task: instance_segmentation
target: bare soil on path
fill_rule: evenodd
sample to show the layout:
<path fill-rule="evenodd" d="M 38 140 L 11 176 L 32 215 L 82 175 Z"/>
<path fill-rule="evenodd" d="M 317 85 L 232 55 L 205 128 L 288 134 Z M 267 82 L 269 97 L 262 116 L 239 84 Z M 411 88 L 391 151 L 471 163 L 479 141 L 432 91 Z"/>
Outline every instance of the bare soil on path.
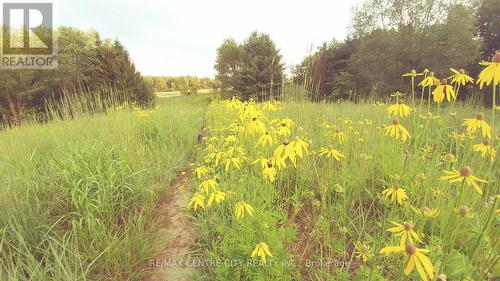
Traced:
<path fill-rule="evenodd" d="M 146 275 L 141 281 L 186 281 L 191 280 L 190 276 L 194 274 L 193 269 L 186 266 L 186 262 L 192 258 L 191 246 L 195 243 L 196 240 L 192 226 L 187 215 L 188 194 L 184 191 L 184 187 L 188 180 L 188 176 L 185 174 L 179 176 L 174 182 L 169 185 L 162 199 L 159 201 L 153 214 L 153 218 L 159 220 L 159 225 L 156 239 L 154 240 L 157 253 L 151 260 L 147 261 L 146 268 Z"/>

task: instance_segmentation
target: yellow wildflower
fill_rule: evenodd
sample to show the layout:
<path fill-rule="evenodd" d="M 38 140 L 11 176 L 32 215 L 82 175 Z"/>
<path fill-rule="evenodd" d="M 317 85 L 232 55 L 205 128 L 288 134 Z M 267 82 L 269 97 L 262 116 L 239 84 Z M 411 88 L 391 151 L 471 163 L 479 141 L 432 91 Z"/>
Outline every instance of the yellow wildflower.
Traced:
<path fill-rule="evenodd" d="M 241 201 L 235 205 L 235 215 L 237 220 L 241 219 L 239 218 L 244 218 L 245 214 L 245 211 L 249 215 L 253 217 L 254 210 L 253 207 L 244 201 Z"/>
<path fill-rule="evenodd" d="M 331 157 L 338 161 L 342 160 L 340 159 L 344 157 L 345 157 L 341 152 L 335 149 L 334 149 L 332 145 L 329 145 L 328 148 L 321 148 L 318 150 L 319 154 L 318 155 L 320 156 Z"/>
<path fill-rule="evenodd" d="M 496 156 L 496 151 L 494 147 L 491 144 L 489 140 L 485 139 L 482 143 L 473 145 L 473 151 L 478 152 L 480 152 L 482 157 L 484 157 L 488 155 L 490 156 L 490 161 L 493 162 Z"/>
<path fill-rule="evenodd" d="M 188 208 L 194 208 L 195 212 L 196 211 L 198 206 L 204 208 L 204 201 L 205 197 L 202 192 L 198 192 L 194 194 L 188 206 Z"/>
<path fill-rule="evenodd" d="M 207 202 L 207 207 L 210 207 L 214 200 L 215 200 L 216 203 L 220 203 L 222 201 L 226 199 L 226 194 L 223 192 L 219 191 L 216 191 L 212 192 Z"/>
<path fill-rule="evenodd" d="M 394 119 L 391 125 L 387 126 L 384 129 L 386 137 L 388 135 L 389 135 L 397 140 L 401 139 L 404 142 L 411 138 L 409 133 L 400 123 L 398 119 Z"/>
<path fill-rule="evenodd" d="M 480 65 L 486 66 L 486 68 L 482 70 L 476 83 L 480 85 L 480 89 L 482 89 L 485 83 L 488 87 L 493 81 L 493 86 L 497 86 L 500 82 L 500 52 L 497 51 L 490 62 L 481 62 Z"/>
<path fill-rule="evenodd" d="M 361 260 L 366 261 L 370 258 L 374 256 L 371 251 L 371 247 L 367 244 L 364 242 L 357 241 L 355 242 L 354 243 L 355 250 L 354 253 L 356 258 L 359 259 L 363 259 Z"/>
<path fill-rule="evenodd" d="M 449 69 L 455 74 L 451 76 L 447 79 L 452 79 L 451 83 L 455 83 L 464 86 L 467 84 L 465 83 L 473 83 L 473 78 L 465 74 L 465 70 L 464 69 L 460 69 L 457 71 L 456 69 L 452 68 Z"/>
<path fill-rule="evenodd" d="M 414 243 L 409 243 L 405 245 L 384 247 L 384 248 L 380 250 L 379 254 L 403 253 L 408 258 L 408 262 L 406 268 L 404 269 L 404 273 L 407 277 L 412 270 L 416 267 L 418 272 L 420 276 L 423 281 L 428 281 L 434 279 L 433 267 L 432 263 L 428 257 L 423 253 L 428 253 L 429 251 L 425 249 L 420 249 L 415 247 Z"/>
<path fill-rule="evenodd" d="M 392 233 L 396 233 L 395 236 L 401 236 L 400 243 L 400 245 L 405 245 L 408 241 L 412 243 L 414 243 L 420 241 L 418 234 L 414 231 L 414 224 L 411 222 L 405 222 L 404 224 L 400 224 L 395 222 L 391 222 L 391 223 L 396 226 L 388 229 L 386 230 Z"/>
<path fill-rule="evenodd" d="M 403 103 L 403 100 L 399 100 L 397 103 L 389 106 L 386 111 L 389 115 L 394 116 L 400 115 L 402 117 L 406 117 L 410 115 L 412 111 L 411 107 L 410 107 Z"/>
<path fill-rule="evenodd" d="M 383 195 L 387 198 L 391 197 L 391 200 L 396 202 L 396 200 L 398 204 L 402 205 L 404 201 L 406 201 L 408 199 L 405 189 L 402 188 L 397 184 L 392 187 L 386 189 L 382 191 L 382 195 Z"/>
<path fill-rule="evenodd" d="M 464 182 L 468 184 L 466 185 L 472 186 L 478 193 L 482 195 L 483 193 L 478 183 L 487 183 L 487 181 L 482 179 L 480 179 L 474 176 L 472 170 L 469 166 L 463 166 L 459 171 L 455 169 L 451 171 L 444 170 L 445 175 L 439 178 L 442 180 L 446 180 L 451 183 L 458 182 Z"/>
<path fill-rule="evenodd" d="M 260 242 L 262 243 L 257 244 L 251 255 L 251 257 L 259 256 L 265 264 L 266 261 L 266 256 L 268 256 L 273 257 L 268 246 L 265 242 Z"/>
<path fill-rule="evenodd" d="M 437 86 L 432 92 L 434 102 L 439 103 L 441 103 L 444 99 L 446 93 L 446 98 L 449 103 L 452 99 L 456 101 L 456 96 L 454 90 L 452 86 L 448 84 L 447 79 L 444 79 L 439 82 L 438 82 Z"/>

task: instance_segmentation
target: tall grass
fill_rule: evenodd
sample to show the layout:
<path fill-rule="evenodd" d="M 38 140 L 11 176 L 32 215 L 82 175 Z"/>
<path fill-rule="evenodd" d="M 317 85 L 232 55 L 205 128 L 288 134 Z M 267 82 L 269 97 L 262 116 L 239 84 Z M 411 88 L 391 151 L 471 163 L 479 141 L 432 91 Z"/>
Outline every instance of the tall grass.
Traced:
<path fill-rule="evenodd" d="M 0 133 L 0 236 L 0 280 L 135 280 L 145 265 L 143 261 L 152 255 L 151 244 L 153 225 L 148 221 L 155 203 L 177 171 L 185 166 L 202 122 L 200 118 L 206 103 L 203 98 L 187 100 L 183 98 L 169 100 L 142 118 L 131 107 L 109 108 L 105 103 L 67 98 L 59 105 L 49 107 L 49 114 L 53 120 L 45 124 L 30 122 Z M 99 111 L 108 113 L 95 115 Z"/>
<path fill-rule="evenodd" d="M 408 278 L 402 275 L 406 262 L 398 255 L 387 257 L 377 252 L 385 246 L 398 244 L 400 237 L 394 237 L 386 230 L 393 226 L 391 222 L 413 221 L 422 239 L 418 246 L 428 248 L 437 274 L 445 273 L 452 280 L 460 280 L 467 275 L 474 280 L 494 280 L 498 266 L 498 221 L 489 221 L 500 186 L 498 182 L 498 160 L 491 161 L 470 150 L 472 145 L 481 142 L 483 138 L 463 135 L 462 118 L 474 118 L 476 112 L 485 110 L 461 103 L 456 104 L 455 114 L 447 114 L 448 108 L 441 108 L 441 118 L 424 118 L 415 114 L 400 121 L 411 133 L 412 139 L 405 144 L 383 135 L 383 126 L 391 124 L 391 120 L 385 112 L 386 107 L 364 103 L 311 103 L 292 93 L 283 104 L 283 110 L 272 112 L 264 111 L 269 121 L 275 118 L 292 118 L 295 123 L 291 135 L 287 137 L 291 142 L 297 136 L 310 142 L 311 153 L 279 173 L 274 184 L 263 178 L 261 164 L 250 164 L 260 157 L 271 157 L 275 148 L 283 141 L 284 137 L 271 147 L 255 145 L 260 135 L 253 136 L 241 130 L 232 130 L 237 124 L 244 127 L 250 124 L 251 120 L 240 120 L 236 110 L 231 111 L 225 104 L 214 104 L 207 113 L 208 129 L 212 138 L 207 143 L 224 147 L 224 138 L 233 135 L 238 141 L 228 147 L 243 147 L 248 158 L 240 169 L 232 168 L 225 172 L 222 164 L 214 167 L 219 190 L 229 194 L 227 200 L 214 206 L 193 211 L 193 218 L 200 233 L 200 243 L 196 246 L 205 261 L 222 261 L 221 265 L 200 268 L 207 280 L 420 280 L 415 270 Z M 476 176 L 490 181 L 483 185 L 484 195 L 479 195 L 472 187 L 453 184 L 440 180 L 444 169 L 459 168 L 465 165 L 472 167 Z M 408 204 L 400 205 L 382 197 L 382 190 L 399 183 L 408 193 Z M 265 241 L 273 255 L 265 265 L 259 259 L 250 257 L 255 245 Z M 340 162 L 318 156 L 318 149 L 332 145 L 346 156 Z M 372 257 L 365 262 L 355 258 L 355 241 L 365 241 L 371 248 Z M 253 206 L 255 214 L 239 220 L 235 218 L 235 204 L 243 200 Z M 460 191 L 463 195 L 460 205 L 469 206 L 474 214 L 472 218 L 458 218 L 455 225 L 450 224 L 451 219 L 458 216 L 456 201 Z M 412 209 L 435 208 L 439 211 L 438 217 L 424 217 Z M 341 143 L 330 135 L 338 129 L 346 135 L 346 140 Z M 448 152 L 456 155 L 456 162 L 448 163 L 443 159 Z M 205 157 L 210 151 L 198 154 L 198 165 L 205 165 Z M 202 179 L 193 181 L 193 190 L 197 190 Z M 436 194 L 431 190 L 440 190 L 442 194 Z"/>

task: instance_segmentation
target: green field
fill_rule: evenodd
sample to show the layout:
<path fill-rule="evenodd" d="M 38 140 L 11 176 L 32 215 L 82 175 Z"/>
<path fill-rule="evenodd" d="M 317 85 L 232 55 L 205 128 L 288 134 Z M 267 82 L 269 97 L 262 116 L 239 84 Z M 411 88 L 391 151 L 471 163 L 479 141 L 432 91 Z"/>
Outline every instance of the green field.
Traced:
<path fill-rule="evenodd" d="M 155 95 L 159 98 L 168 98 L 181 96 L 184 94 L 180 91 L 173 91 L 169 92 L 155 92 Z M 211 93 L 214 91 L 211 89 L 201 89 L 199 90 L 198 90 L 197 94 L 206 94 Z"/>
<path fill-rule="evenodd" d="M 238 100 L 209 102 L 208 94 L 194 97 L 176 97 L 161 101 L 155 109 L 145 110 L 132 107 L 121 107 L 95 116 L 83 112 L 71 120 L 55 120 L 46 124 L 28 124 L 0 133 L 0 181 L 1 191 L 0 236 L 0 280 L 140 280 L 156 271 L 147 264 L 158 255 L 158 242 L 155 238 L 161 226 L 154 207 L 182 171 L 188 179 L 179 194 L 195 198 L 185 207 L 197 240 L 189 248 L 189 259 L 217 265 L 197 267 L 187 280 L 352 280 L 407 280 L 402 273 L 405 266 L 399 255 L 378 254 L 383 247 L 399 245 L 401 236 L 385 231 L 394 226 L 391 222 L 410 224 L 419 237 L 412 242 L 419 248 L 426 248 L 436 274 L 444 272 L 454 281 L 469 276 L 470 280 L 490 280 L 498 275 L 498 160 L 470 150 L 474 145 L 483 141 L 479 132 L 467 133 L 462 125 L 463 118 L 474 118 L 477 111 L 485 111 L 486 121 L 491 122 L 491 111 L 457 103 L 451 115 L 449 107 L 440 108 L 441 116 L 415 112 L 399 121 L 410 132 L 410 139 L 403 141 L 384 135 L 384 126 L 389 126 L 394 118 L 387 116 L 385 104 L 321 103 L 298 102 L 242 103 Z M 444 170 L 458 169 L 470 165 L 475 176 L 488 182 L 480 185 L 481 194 L 466 183 L 451 183 L 441 179 Z M 404 189 L 407 198 L 399 202 L 383 195 L 383 190 L 396 187 Z M 284 142 L 294 147 L 281 157 L 285 166 L 280 166 L 277 149 Z M 199 145 L 196 137 L 203 125 L 207 126 L 205 140 Z M 271 255 L 251 252 L 264 242 Z M 271 134 L 270 143 L 261 141 L 265 130 Z M 415 268 L 409 276 L 416 281 L 419 275 Z M 494 147 L 498 148 L 498 134 L 494 137 Z M 276 170 L 271 177 L 266 167 Z M 339 152 L 338 160 L 330 152 Z"/>

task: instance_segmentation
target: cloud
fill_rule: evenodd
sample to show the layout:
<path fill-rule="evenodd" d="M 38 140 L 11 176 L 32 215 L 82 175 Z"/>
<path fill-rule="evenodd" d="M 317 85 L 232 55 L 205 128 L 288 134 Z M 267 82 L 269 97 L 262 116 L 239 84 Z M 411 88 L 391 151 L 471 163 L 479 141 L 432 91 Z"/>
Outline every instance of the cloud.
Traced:
<path fill-rule="evenodd" d="M 85 30 L 93 28 L 100 32 L 103 37 L 120 39 L 127 48 L 138 69 L 144 74 L 157 75 L 187 75 L 214 76 L 213 66 L 216 56 L 216 49 L 225 38 L 232 37 L 241 42 L 253 31 L 267 32 L 273 38 L 280 49 L 287 65 L 299 63 L 310 50 L 311 45 L 316 46 L 333 38 L 342 39 L 346 36 L 352 7 L 361 0 L 345 1 L 320 0 L 298 1 L 274 1 L 256 0 L 252 1 L 230 0 L 199 1 L 191 0 L 163 1 L 85 0 L 55 1 L 55 15 L 57 24 L 77 27 Z"/>

